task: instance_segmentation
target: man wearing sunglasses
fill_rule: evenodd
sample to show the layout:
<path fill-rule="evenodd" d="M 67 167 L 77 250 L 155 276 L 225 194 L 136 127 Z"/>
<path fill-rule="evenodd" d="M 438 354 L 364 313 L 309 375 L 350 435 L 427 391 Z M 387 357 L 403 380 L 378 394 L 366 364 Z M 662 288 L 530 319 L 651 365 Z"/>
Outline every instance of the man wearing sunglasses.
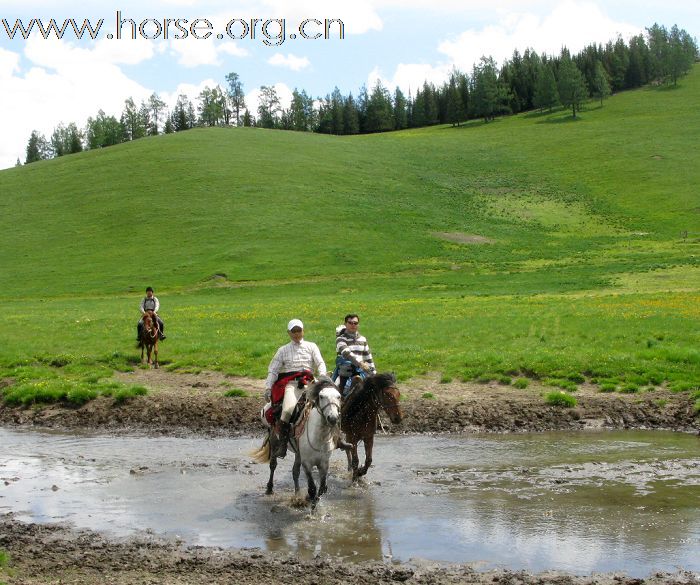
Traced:
<path fill-rule="evenodd" d="M 355 314 L 347 314 L 344 320 L 344 325 L 338 329 L 336 340 L 337 357 L 336 362 L 339 381 L 338 386 L 343 394 L 346 394 L 345 387 L 349 379 L 356 373 L 363 375 L 375 374 L 376 370 L 372 355 L 366 338 L 359 333 L 359 316 Z"/>
<path fill-rule="evenodd" d="M 315 343 L 303 340 L 304 328 L 302 321 L 298 319 L 293 319 L 288 322 L 287 331 L 291 341 L 278 349 L 269 366 L 265 387 L 265 397 L 275 405 L 282 401 L 279 432 L 280 439 L 277 457 L 285 457 L 291 426 L 289 422 L 292 416 L 298 400 L 306 384 L 313 380 L 315 371 L 319 376 L 326 375 L 327 369 L 319 349 Z"/>

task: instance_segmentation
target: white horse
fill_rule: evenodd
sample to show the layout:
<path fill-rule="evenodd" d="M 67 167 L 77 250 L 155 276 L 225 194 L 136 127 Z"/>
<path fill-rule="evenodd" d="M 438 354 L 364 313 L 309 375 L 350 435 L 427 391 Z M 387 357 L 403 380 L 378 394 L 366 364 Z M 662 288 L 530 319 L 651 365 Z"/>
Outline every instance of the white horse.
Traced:
<path fill-rule="evenodd" d="M 296 454 L 293 466 L 293 477 L 296 493 L 299 493 L 299 478 L 301 467 L 305 470 L 308 488 L 308 499 L 314 508 L 319 499 L 327 490 L 327 477 L 330 457 L 333 451 L 340 445 L 343 449 L 352 448 L 340 440 L 340 414 L 341 398 L 337 388 L 331 379 L 322 375 L 318 381 L 311 385 L 306 392 L 308 415 L 295 423 L 291 435 L 290 442 L 291 450 Z M 270 462 L 270 474 L 266 492 L 268 495 L 273 493 L 273 482 L 277 461 L 276 457 L 278 438 L 274 428 L 270 427 L 268 434 L 259 450 L 251 454 L 258 463 Z M 314 466 L 319 469 L 320 485 L 318 490 L 312 474 Z M 269 404 L 260 414 L 265 421 L 265 411 Z M 303 424 L 303 430 L 299 427 Z"/>
<path fill-rule="evenodd" d="M 337 447 L 340 434 L 340 417 L 341 397 L 337 388 L 330 378 L 324 376 L 307 391 L 307 399 L 313 405 L 309 413 L 300 435 L 293 445 L 295 453 L 295 459 L 292 471 L 296 494 L 299 494 L 299 478 L 301 466 L 306 473 L 308 493 L 307 498 L 314 508 L 318 500 L 327 490 L 327 478 L 330 456 Z M 317 490 L 312 473 L 314 467 L 318 468 L 320 484 Z"/>

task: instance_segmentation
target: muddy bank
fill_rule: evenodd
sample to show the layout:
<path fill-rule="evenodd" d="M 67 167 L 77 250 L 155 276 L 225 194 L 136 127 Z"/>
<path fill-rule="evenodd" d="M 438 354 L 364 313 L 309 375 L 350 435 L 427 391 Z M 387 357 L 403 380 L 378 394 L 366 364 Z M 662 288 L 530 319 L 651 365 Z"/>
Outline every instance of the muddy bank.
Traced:
<path fill-rule="evenodd" d="M 384 417 L 383 424 L 387 432 L 408 432 L 412 433 L 489 431 L 502 432 L 561 430 L 578 430 L 588 428 L 659 428 L 683 431 L 698 431 L 700 420 L 687 393 L 675 394 L 662 389 L 638 394 L 602 394 L 595 386 L 583 384 L 575 394 L 578 404 L 574 409 L 546 405 L 543 394 L 554 389 L 533 384 L 525 390 L 494 384 L 457 383 L 439 384 L 437 377 L 427 377 L 399 385 L 403 397 L 404 422 L 399 426 L 393 426 Z M 112 398 L 100 398 L 78 408 L 58 405 L 15 408 L 0 404 L 0 424 L 34 426 L 65 429 L 79 428 L 109 430 L 131 429 L 157 434 L 193 433 L 229 436 L 259 434 L 265 431 L 258 417 L 262 403 L 262 381 L 229 377 L 218 373 L 180 374 L 159 370 L 137 370 L 131 373 L 115 375 L 122 382 L 142 384 L 150 390 L 148 395 L 117 405 Z M 225 397 L 224 392 L 232 388 L 243 390 L 248 397 Z"/>
<path fill-rule="evenodd" d="M 9 567 L 0 570 L 0 580 L 10 585 L 36 585 L 41 584 L 84 585 L 169 584 L 231 584 L 249 585 L 263 583 L 267 585 L 295 583 L 302 585 L 330 585 L 374 583 L 378 585 L 396 583 L 443 585 L 461 584 L 544 585 L 593 585 L 670 585 L 674 584 L 697 585 L 700 581 L 700 574 L 684 571 L 673 574 L 658 573 L 639 580 L 617 573 L 574 576 L 558 573 L 531 574 L 524 571 L 497 570 L 481 572 L 468 565 L 443 566 L 427 562 L 388 564 L 373 562 L 353 564 L 343 563 L 329 558 L 301 561 L 291 556 L 273 555 L 255 550 L 236 550 L 202 547 L 187 547 L 175 540 L 165 540 L 146 533 L 142 537 L 125 540 L 113 540 L 89 531 L 76 531 L 64 526 L 17 523 L 10 514 L 0 517 L 0 549 L 6 550 L 10 556 Z"/>

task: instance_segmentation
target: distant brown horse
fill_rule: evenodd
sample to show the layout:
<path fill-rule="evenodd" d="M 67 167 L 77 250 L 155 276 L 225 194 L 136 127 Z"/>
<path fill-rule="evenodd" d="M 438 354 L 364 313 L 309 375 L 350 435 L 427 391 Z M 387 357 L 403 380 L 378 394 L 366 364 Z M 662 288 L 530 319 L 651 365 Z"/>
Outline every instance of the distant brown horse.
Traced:
<path fill-rule="evenodd" d="M 158 342 L 160 333 L 157 321 L 152 311 L 146 311 L 143 317 L 143 325 L 137 347 L 141 349 L 141 362 L 144 363 L 144 351 L 147 351 L 147 361 L 148 365 L 153 365 L 156 369 L 159 368 L 158 359 Z M 153 352 L 154 358 L 152 363 L 151 358 Z"/>
<path fill-rule="evenodd" d="M 353 481 L 366 474 L 372 463 L 373 443 L 378 421 L 379 410 L 384 409 L 392 423 L 397 424 L 401 422 L 403 415 L 399 404 L 400 393 L 396 386 L 396 380 L 393 374 L 386 373 L 369 376 L 363 381 L 358 380 L 355 388 L 344 401 L 341 411 L 341 429 L 345 434 L 346 441 L 352 445 L 352 449 L 348 451 L 348 466 L 353 472 Z M 364 443 L 365 455 L 365 464 L 359 468 L 358 444 L 361 439 Z"/>

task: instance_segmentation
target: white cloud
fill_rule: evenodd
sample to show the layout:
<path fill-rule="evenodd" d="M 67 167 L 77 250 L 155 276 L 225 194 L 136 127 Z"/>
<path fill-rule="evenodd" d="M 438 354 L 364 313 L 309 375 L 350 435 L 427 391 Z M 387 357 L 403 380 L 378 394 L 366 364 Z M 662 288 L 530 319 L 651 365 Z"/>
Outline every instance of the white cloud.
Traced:
<path fill-rule="evenodd" d="M 20 55 L 16 53 L 0 48 L 0 79 L 10 78 L 13 74 L 19 70 L 19 65 Z"/>
<path fill-rule="evenodd" d="M 84 125 L 89 116 L 94 116 L 100 108 L 109 114 L 119 115 L 123 108 L 124 100 L 131 96 L 138 102 L 152 94 L 151 90 L 129 79 L 115 62 L 136 62 L 148 58 L 149 51 L 142 48 L 139 57 L 136 52 L 118 56 L 106 51 L 98 44 L 91 50 L 76 47 L 66 42 L 30 39 L 26 42 L 24 56 L 32 65 L 22 68 L 17 54 L 0 49 L 0 68 L 2 80 L 2 90 L 0 94 L 0 125 L 3 129 L 3 139 L 0 143 L 0 168 L 11 166 L 18 156 L 23 161 L 26 143 L 32 130 L 37 130 L 49 137 L 59 122 L 74 122 L 80 126 Z"/>
<path fill-rule="evenodd" d="M 267 60 L 268 63 L 275 66 L 287 67 L 293 71 L 299 71 L 309 66 L 310 62 L 308 58 L 304 57 L 298 57 L 289 52 L 285 57 L 282 53 L 277 53 Z"/>
<path fill-rule="evenodd" d="M 625 38 L 640 32 L 639 28 L 622 22 L 617 22 L 608 17 L 596 4 L 588 1 L 568 0 L 560 3 L 544 17 L 529 13 L 511 13 L 497 24 L 488 25 L 480 29 L 469 29 L 454 39 L 442 42 L 439 46 L 439 51 L 447 55 L 453 64 L 462 71 L 470 72 L 474 64 L 478 62 L 481 56 L 492 56 L 499 64 L 511 57 L 514 50 L 518 49 L 521 53 L 527 48 L 533 49 L 539 53 L 558 54 L 564 45 L 572 52 L 577 52 L 590 43 L 603 43 L 616 38 L 619 33 Z"/>
<path fill-rule="evenodd" d="M 176 56 L 178 64 L 188 68 L 192 68 L 209 65 L 216 66 L 223 64 L 223 54 L 239 57 L 244 57 L 248 55 L 248 51 L 240 47 L 233 41 L 227 42 L 222 44 L 216 40 L 200 40 L 188 38 L 189 39 L 171 40 L 166 41 L 170 50 L 170 54 Z"/>
<path fill-rule="evenodd" d="M 414 96 L 417 88 L 422 87 L 425 81 L 436 85 L 440 85 L 447 80 L 452 69 L 452 65 L 446 64 L 439 65 L 421 64 L 405 64 L 401 63 L 397 67 L 392 77 L 388 78 L 383 76 L 379 68 L 376 68 L 369 74 L 367 84 L 369 92 L 379 79 L 384 86 L 392 90 L 398 86 L 407 96 L 410 91 Z"/>

